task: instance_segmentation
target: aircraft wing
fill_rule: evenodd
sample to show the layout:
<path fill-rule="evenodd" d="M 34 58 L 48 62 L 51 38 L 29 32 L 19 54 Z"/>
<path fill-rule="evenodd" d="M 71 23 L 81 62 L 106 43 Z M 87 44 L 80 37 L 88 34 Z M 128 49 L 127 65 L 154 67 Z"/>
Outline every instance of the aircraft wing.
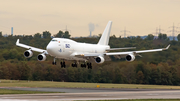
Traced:
<path fill-rule="evenodd" d="M 95 57 L 103 54 L 105 53 L 73 53 L 75 54 L 71 54 L 77 57 Z"/>
<path fill-rule="evenodd" d="M 73 53 L 72 55 L 78 58 L 82 58 L 91 62 L 95 62 L 94 59 L 94 58 L 105 54 L 103 53 Z M 111 58 L 109 56 L 105 55 L 104 57 L 106 61 L 111 61 Z"/>
<path fill-rule="evenodd" d="M 122 48 L 114 48 L 106 49 L 106 51 L 118 50 L 129 49 L 135 49 L 137 47 L 126 47 Z"/>
<path fill-rule="evenodd" d="M 124 55 L 133 54 L 137 55 L 139 53 L 154 52 L 166 50 L 171 46 L 169 45 L 165 48 L 157 49 L 147 50 L 135 51 L 121 52 L 117 52 L 105 53 L 105 55 Z"/>
<path fill-rule="evenodd" d="M 71 55 L 78 57 L 96 57 L 102 55 L 108 55 L 106 56 L 115 55 L 126 55 L 131 54 L 138 55 L 140 53 L 154 52 L 166 50 L 171 46 L 169 45 L 165 48 L 157 49 L 147 50 L 135 51 L 121 52 L 117 52 L 103 53 L 74 53 Z"/>
<path fill-rule="evenodd" d="M 37 48 L 23 44 L 19 43 L 19 39 L 17 39 L 16 45 L 20 47 L 21 47 L 32 50 L 33 51 L 40 52 L 41 53 L 45 52 L 45 54 L 47 54 L 49 53 L 45 50 Z"/>

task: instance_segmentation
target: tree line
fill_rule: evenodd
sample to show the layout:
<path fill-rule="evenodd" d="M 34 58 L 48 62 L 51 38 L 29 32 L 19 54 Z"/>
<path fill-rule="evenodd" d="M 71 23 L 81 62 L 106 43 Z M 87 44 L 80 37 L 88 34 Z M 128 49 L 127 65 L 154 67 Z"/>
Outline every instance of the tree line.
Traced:
<path fill-rule="evenodd" d="M 0 79 L 25 80 L 49 80 L 71 82 L 81 82 L 104 83 L 110 83 L 143 84 L 147 84 L 170 85 L 180 85 L 180 35 L 177 36 L 178 41 L 172 40 L 171 42 L 168 38 L 166 34 L 161 34 L 156 38 L 150 33 L 144 40 L 140 36 L 134 37 L 129 37 L 125 38 L 117 37 L 114 35 L 110 36 L 109 44 L 111 48 L 126 47 L 135 47 L 137 48 L 132 50 L 139 50 L 159 48 L 165 48 L 169 43 L 171 46 L 168 50 L 160 52 L 148 53 L 140 54 L 143 56 L 141 57 L 136 56 L 135 61 L 131 62 L 127 62 L 124 58 L 118 59 L 114 56 L 110 57 L 112 61 L 106 61 L 102 64 L 93 63 L 93 69 L 81 68 L 80 66 L 76 68 L 71 66 L 71 61 L 66 61 L 67 67 L 62 69 L 60 66 L 60 60 L 57 61 L 57 65 L 52 65 L 53 57 L 47 56 L 47 60 L 42 62 L 36 60 L 39 53 L 34 52 L 34 55 L 30 58 L 26 58 L 22 55 L 26 49 L 21 48 L 16 46 L 15 43 L 20 38 L 20 42 L 26 44 L 36 47 L 44 49 L 46 48 L 46 46 L 52 38 L 51 32 L 45 30 L 42 34 L 38 33 L 34 35 L 27 35 L 19 36 L 21 35 L 3 37 L 1 32 L 0 35 Z M 78 38 L 71 38 L 71 39 L 79 42 L 92 43 L 97 43 L 100 37 L 99 37 L 83 38 L 82 37 Z M 70 38 L 70 35 L 68 31 L 64 32 L 60 31 L 52 37 L 59 37 Z M 121 50 L 124 51 L 130 51 L 128 50 Z"/>

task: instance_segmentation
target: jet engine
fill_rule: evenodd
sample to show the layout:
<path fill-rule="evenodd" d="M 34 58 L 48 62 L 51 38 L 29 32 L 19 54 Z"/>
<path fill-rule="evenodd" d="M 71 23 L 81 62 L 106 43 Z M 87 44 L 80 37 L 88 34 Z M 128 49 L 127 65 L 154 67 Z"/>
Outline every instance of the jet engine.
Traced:
<path fill-rule="evenodd" d="M 31 50 L 27 50 L 24 52 L 24 56 L 27 58 L 28 58 L 32 57 L 33 53 Z"/>
<path fill-rule="evenodd" d="M 129 61 L 134 61 L 135 60 L 135 56 L 132 54 L 130 54 L 126 56 L 126 60 Z"/>
<path fill-rule="evenodd" d="M 95 58 L 95 62 L 100 64 L 101 63 L 102 63 L 106 60 L 101 56 L 99 56 Z"/>
<path fill-rule="evenodd" d="M 45 61 L 46 59 L 46 55 L 42 54 L 39 54 L 37 57 L 38 61 Z"/>

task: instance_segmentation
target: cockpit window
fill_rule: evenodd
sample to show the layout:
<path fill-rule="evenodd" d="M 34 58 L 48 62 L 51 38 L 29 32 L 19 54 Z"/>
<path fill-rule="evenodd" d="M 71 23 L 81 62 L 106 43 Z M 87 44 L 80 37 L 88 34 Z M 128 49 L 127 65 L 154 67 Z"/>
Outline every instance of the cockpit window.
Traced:
<path fill-rule="evenodd" d="M 51 41 L 55 41 L 56 42 L 58 40 L 53 40 L 55 39 L 51 40 Z"/>

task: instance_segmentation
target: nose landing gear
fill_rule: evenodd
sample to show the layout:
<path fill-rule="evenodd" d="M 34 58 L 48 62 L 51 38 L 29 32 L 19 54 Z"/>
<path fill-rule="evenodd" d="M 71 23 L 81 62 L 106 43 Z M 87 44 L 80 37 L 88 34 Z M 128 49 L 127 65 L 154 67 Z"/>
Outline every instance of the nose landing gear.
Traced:
<path fill-rule="evenodd" d="M 54 61 L 51 63 L 54 65 L 56 65 L 55 59 L 57 58 L 54 58 Z"/>
<path fill-rule="evenodd" d="M 64 62 L 60 62 L 61 68 L 64 68 L 62 67 L 66 68 L 65 62 L 63 61 Z M 53 59 L 55 60 L 51 63 L 54 65 L 56 65 L 56 58 Z"/>

